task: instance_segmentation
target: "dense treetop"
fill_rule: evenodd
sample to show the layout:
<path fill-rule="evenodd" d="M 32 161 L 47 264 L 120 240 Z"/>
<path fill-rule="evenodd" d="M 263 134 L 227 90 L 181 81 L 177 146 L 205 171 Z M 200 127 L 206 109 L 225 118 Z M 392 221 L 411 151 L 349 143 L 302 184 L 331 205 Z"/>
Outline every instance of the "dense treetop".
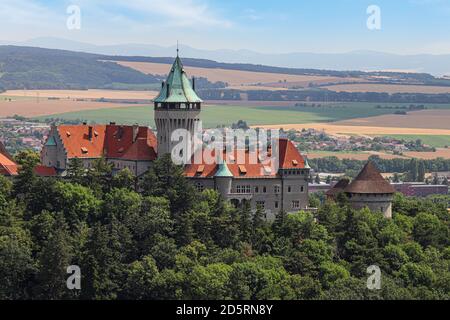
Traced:
<path fill-rule="evenodd" d="M 66 179 L 48 179 L 36 177 L 30 168 L 37 161 L 32 153 L 23 153 L 21 175 L 12 182 L 0 176 L 0 299 L 311 299 L 450 299 L 450 263 L 448 197 L 422 200 L 396 195 L 393 208 L 394 216 L 391 221 L 365 209 L 356 211 L 347 207 L 345 197 L 339 197 L 339 203 L 323 202 L 316 214 L 301 212 L 287 215 L 281 211 L 273 223 L 265 222 L 263 210 L 258 209 L 253 215 L 248 204 L 236 209 L 222 199 L 216 191 L 209 190 L 199 193 L 182 177 L 182 170 L 171 163 L 169 157 L 158 160 L 140 183 L 143 193 L 135 192 L 136 179 L 127 169 L 112 177 L 110 167 L 102 158 L 86 173 L 81 167 L 81 161 L 73 161 Z M 81 290 L 67 290 L 66 284 L 68 265 L 80 265 L 82 276 Z M 378 265 L 382 271 L 382 290 L 367 290 L 367 270 L 369 265 Z M 313 196 L 310 201 L 315 205 L 321 202 Z"/>

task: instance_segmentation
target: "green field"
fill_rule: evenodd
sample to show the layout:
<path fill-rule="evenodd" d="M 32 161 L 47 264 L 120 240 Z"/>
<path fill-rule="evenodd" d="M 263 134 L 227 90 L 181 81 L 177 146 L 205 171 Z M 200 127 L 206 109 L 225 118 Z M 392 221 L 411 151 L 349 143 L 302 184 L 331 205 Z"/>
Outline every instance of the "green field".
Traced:
<path fill-rule="evenodd" d="M 403 139 L 409 141 L 415 141 L 419 139 L 425 144 L 429 145 L 436 148 L 442 148 L 446 146 L 450 146 L 450 135 L 389 135 L 389 138 L 390 137 L 398 139 Z"/>
<path fill-rule="evenodd" d="M 375 108 L 376 103 L 332 103 L 320 107 L 268 106 L 250 106 L 228 105 L 207 105 L 203 107 L 201 117 L 205 128 L 216 127 L 222 125 L 230 125 L 240 120 L 245 120 L 250 125 L 289 124 L 319 122 L 328 122 L 355 118 L 366 117 L 388 114 L 392 114 L 396 110 L 388 109 L 379 109 Z M 129 124 L 138 123 L 142 125 L 147 125 L 154 126 L 153 113 L 153 106 L 147 106 L 125 107 L 77 112 L 73 112 L 40 117 L 39 119 L 56 118 L 71 120 L 83 120 L 98 123 L 108 123 L 112 121 L 118 123 Z M 439 105 L 438 108 L 450 108 L 450 106 Z M 389 104 L 394 106 L 397 104 Z"/>

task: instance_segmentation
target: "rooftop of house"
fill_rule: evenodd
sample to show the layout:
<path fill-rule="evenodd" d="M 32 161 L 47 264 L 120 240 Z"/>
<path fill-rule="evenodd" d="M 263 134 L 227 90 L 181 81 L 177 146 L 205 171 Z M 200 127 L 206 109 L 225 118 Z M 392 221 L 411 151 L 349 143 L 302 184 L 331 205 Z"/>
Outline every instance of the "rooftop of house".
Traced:
<path fill-rule="evenodd" d="M 18 166 L 15 162 L 11 156 L 6 150 L 6 149 L 2 143 L 0 141 L 0 174 L 3 175 L 10 176 L 17 175 L 18 173 Z"/>
<path fill-rule="evenodd" d="M 228 176 L 238 178 L 266 178 L 275 177 L 279 174 L 273 170 L 270 165 L 267 165 L 260 161 L 258 152 L 251 152 L 248 150 L 242 150 L 243 159 L 239 159 L 237 148 L 230 152 L 224 150 L 222 155 L 223 162 L 218 160 L 214 149 L 206 150 L 206 152 L 213 160 L 209 161 L 203 157 L 200 157 L 197 153 L 197 158 L 202 160 L 200 163 L 188 164 L 185 169 L 185 175 L 188 177 L 211 178 L 217 176 Z M 279 140 L 279 169 L 307 169 L 304 158 L 295 147 L 288 139 L 283 138 Z M 201 150 L 200 152 L 204 152 L 205 150 Z M 194 155 L 193 159 L 196 159 Z"/>
<path fill-rule="evenodd" d="M 148 127 L 134 126 L 126 126 L 111 124 L 109 125 L 62 125 L 57 127 L 58 133 L 64 145 L 68 158 L 99 158 L 103 156 L 110 158 L 117 158 L 129 160 L 152 160 L 156 159 L 157 151 L 157 140 L 155 135 Z M 51 136 L 47 140 L 49 146 L 57 144 Z"/>
<path fill-rule="evenodd" d="M 37 165 L 34 169 L 34 173 L 39 176 L 43 177 L 47 177 L 56 176 L 57 174 L 56 169 L 52 167 L 48 167 L 43 165 Z"/>

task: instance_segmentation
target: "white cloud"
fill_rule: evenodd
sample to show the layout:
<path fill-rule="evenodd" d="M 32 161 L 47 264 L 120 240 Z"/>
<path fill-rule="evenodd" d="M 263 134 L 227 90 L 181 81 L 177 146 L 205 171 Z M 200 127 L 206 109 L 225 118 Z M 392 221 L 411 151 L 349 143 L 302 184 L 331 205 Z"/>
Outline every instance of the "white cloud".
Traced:
<path fill-rule="evenodd" d="M 94 6 L 105 13 L 116 14 L 114 9 L 118 7 L 123 8 L 142 15 L 148 15 L 150 21 L 152 17 L 157 16 L 164 19 L 169 26 L 186 26 L 190 27 L 201 26 L 210 26 L 227 28 L 232 26 L 232 22 L 219 16 L 214 10 L 210 8 L 205 0 L 120 0 L 111 0 L 107 2 L 99 0 L 84 0 L 82 6 Z M 127 17 L 131 23 L 133 18 Z"/>

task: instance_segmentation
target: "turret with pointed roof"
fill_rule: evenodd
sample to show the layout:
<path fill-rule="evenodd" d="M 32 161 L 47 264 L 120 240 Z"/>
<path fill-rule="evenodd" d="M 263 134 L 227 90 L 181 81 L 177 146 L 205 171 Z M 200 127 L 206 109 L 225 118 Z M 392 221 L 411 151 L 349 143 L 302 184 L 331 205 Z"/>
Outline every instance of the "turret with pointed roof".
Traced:
<path fill-rule="evenodd" d="M 185 71 L 177 50 L 177 55 L 166 80 L 162 85 L 159 95 L 154 99 L 155 117 L 155 121 L 157 129 L 158 149 L 158 157 L 168 153 L 172 153 L 173 148 L 179 143 L 172 141 L 172 133 L 179 129 L 185 129 L 185 136 L 183 136 L 183 141 L 192 141 L 195 130 L 199 123 L 200 119 L 201 105 L 202 101 L 195 91 L 194 85 L 190 81 Z M 194 152 L 192 144 L 186 147 L 183 154 L 180 154 L 185 160 L 190 159 L 191 154 Z"/>
<path fill-rule="evenodd" d="M 169 74 L 165 82 L 163 82 L 161 90 L 158 96 L 154 100 L 155 106 L 158 104 L 166 104 L 167 107 L 171 104 L 195 104 L 203 102 L 198 96 L 195 91 L 184 70 L 183 65 L 179 56 L 177 55 Z"/>
<path fill-rule="evenodd" d="M 334 191 L 339 192 L 338 188 L 341 187 L 349 199 L 349 203 L 356 209 L 367 207 L 374 212 L 382 212 L 386 218 L 392 218 L 392 201 L 395 190 L 388 181 L 385 180 L 373 163 L 369 161 L 355 179 L 349 184 L 346 187 L 343 182 L 340 186 L 336 186 L 329 192 L 333 197 Z"/>
<path fill-rule="evenodd" d="M 366 164 L 362 170 L 354 180 L 345 188 L 345 192 L 349 193 L 370 194 L 391 194 L 396 193 L 394 189 L 382 176 L 378 170 L 373 163 L 370 161 L 366 163 Z"/>

